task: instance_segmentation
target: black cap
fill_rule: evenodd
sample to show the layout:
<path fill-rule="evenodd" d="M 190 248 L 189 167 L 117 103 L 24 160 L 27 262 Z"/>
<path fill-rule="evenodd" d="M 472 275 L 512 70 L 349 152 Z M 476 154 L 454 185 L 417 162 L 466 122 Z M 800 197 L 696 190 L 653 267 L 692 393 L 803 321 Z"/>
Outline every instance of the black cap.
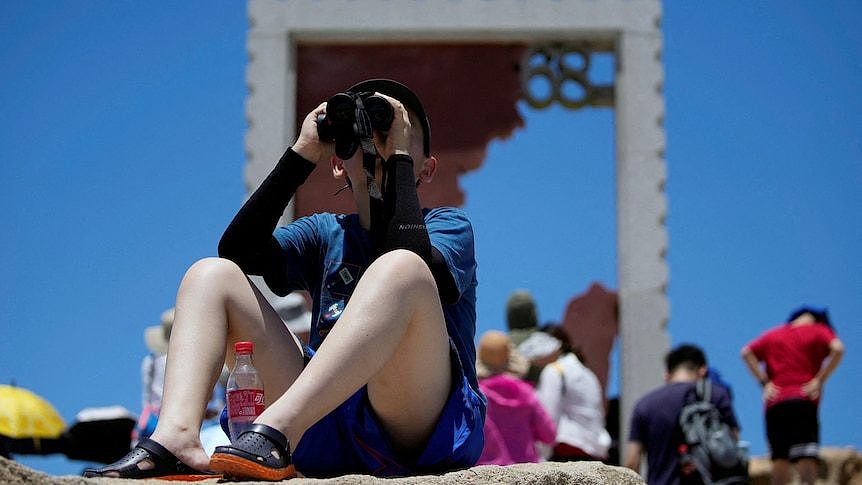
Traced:
<path fill-rule="evenodd" d="M 430 156 L 430 125 L 424 108 L 418 96 L 405 85 L 394 80 L 381 78 L 362 81 L 349 88 L 348 91 L 353 93 L 372 92 L 378 92 L 392 97 L 404 104 L 407 108 L 415 113 L 419 120 L 423 130 L 423 149 L 426 156 Z"/>

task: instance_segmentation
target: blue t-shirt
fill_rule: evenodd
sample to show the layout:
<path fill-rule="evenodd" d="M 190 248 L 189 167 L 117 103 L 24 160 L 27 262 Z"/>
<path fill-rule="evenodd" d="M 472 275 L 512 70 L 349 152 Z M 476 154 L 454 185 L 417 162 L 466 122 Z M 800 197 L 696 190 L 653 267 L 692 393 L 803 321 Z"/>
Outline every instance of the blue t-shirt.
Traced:
<path fill-rule="evenodd" d="M 289 225 L 277 228 L 274 235 L 285 255 L 286 284 L 289 291 L 304 290 L 309 292 L 313 300 L 310 347 L 316 350 L 337 322 L 362 275 L 372 261 L 373 252 L 370 232 L 362 227 L 356 214 L 346 215 L 322 213 L 298 219 Z M 449 336 L 457 350 L 462 368 L 472 387 L 478 390 L 475 368 L 476 294 L 475 290 L 477 285 L 472 226 L 463 211 L 455 208 L 444 207 L 422 210 L 431 244 L 442 254 L 446 262 L 459 296 L 456 302 L 442 307 Z"/>
<path fill-rule="evenodd" d="M 681 430 L 678 423 L 679 416 L 683 407 L 696 399 L 695 382 L 677 382 L 668 384 L 650 392 L 637 402 L 632 416 L 629 440 L 640 442 L 647 455 L 648 472 L 646 482 L 651 485 L 674 485 L 680 483 L 680 457 L 678 449 L 683 439 Z M 732 409 L 730 396 L 724 388 L 713 384 L 710 400 L 720 412 L 722 422 L 739 429 L 736 418 Z"/>

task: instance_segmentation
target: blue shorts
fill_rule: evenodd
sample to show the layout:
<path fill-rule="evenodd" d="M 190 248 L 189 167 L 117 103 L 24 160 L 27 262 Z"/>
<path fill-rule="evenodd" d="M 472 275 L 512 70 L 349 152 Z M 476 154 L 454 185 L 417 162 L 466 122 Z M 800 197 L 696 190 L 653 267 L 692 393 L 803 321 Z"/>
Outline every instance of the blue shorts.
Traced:
<path fill-rule="evenodd" d="M 457 352 L 451 344 L 452 388 L 436 425 L 424 449 L 415 456 L 407 457 L 396 452 L 385 430 L 372 409 L 365 386 L 306 431 L 292 453 L 293 461 L 298 471 L 308 477 L 329 477 L 350 474 L 364 474 L 385 477 L 447 472 L 473 466 L 480 456 L 484 445 L 483 429 L 485 404 L 478 392 L 471 387 L 463 372 Z"/>

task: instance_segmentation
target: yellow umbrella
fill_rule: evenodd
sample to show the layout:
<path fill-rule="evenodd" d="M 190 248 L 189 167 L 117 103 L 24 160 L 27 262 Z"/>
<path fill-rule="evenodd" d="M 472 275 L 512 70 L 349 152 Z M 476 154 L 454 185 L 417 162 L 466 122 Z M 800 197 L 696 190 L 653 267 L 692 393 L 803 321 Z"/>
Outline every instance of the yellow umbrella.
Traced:
<path fill-rule="evenodd" d="M 0 434 L 13 438 L 58 438 L 65 429 L 65 423 L 53 406 L 41 397 L 25 389 L 13 386 L 0 385 Z"/>

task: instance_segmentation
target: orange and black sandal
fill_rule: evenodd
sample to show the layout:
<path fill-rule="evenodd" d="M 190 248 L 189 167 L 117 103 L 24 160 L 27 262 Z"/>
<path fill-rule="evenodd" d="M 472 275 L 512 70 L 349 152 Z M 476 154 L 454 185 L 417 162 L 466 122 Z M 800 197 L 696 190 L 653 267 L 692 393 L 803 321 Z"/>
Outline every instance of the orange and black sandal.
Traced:
<path fill-rule="evenodd" d="M 280 481 L 297 476 L 291 457 L 288 440 L 281 432 L 271 427 L 261 424 L 255 424 L 249 430 L 242 433 L 232 445 L 216 447 L 210 461 L 210 468 L 232 479 L 251 480 Z"/>
<path fill-rule="evenodd" d="M 215 474 L 197 471 L 181 462 L 177 457 L 156 441 L 143 437 L 129 453 L 119 460 L 109 465 L 99 468 L 88 468 L 83 472 L 83 477 L 108 477 L 128 479 L 141 479 L 154 478 L 173 481 L 198 481 L 220 477 Z"/>

